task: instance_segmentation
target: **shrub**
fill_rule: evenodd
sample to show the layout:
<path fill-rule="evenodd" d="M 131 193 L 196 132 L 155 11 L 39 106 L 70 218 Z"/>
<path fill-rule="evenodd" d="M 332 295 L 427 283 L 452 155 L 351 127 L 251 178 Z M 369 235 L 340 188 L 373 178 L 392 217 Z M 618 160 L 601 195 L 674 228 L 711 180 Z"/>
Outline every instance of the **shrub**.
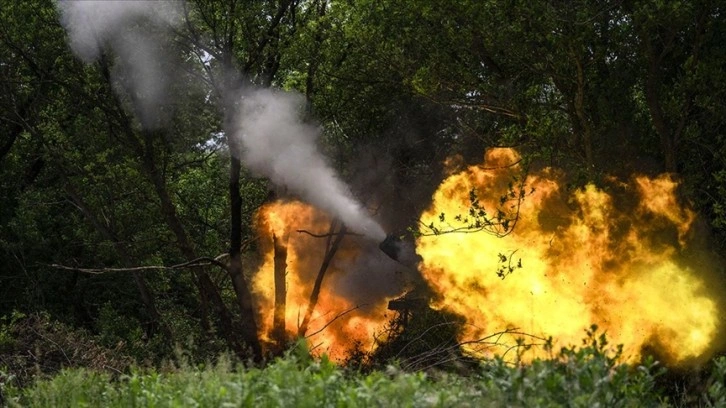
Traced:
<path fill-rule="evenodd" d="M 484 361 L 476 374 L 466 376 L 444 373 L 434 378 L 423 372 L 408 372 L 395 365 L 365 374 L 338 367 L 325 357 L 314 359 L 308 355 L 306 345 L 301 345 L 262 368 L 248 368 L 231 364 L 227 357 L 201 368 L 183 364 L 166 372 L 135 370 L 114 380 L 109 374 L 83 369 L 65 369 L 51 379 L 42 380 L 25 389 L 11 387 L 8 392 L 10 406 L 93 406 L 116 407 L 139 406 L 221 406 L 266 407 L 288 406 L 305 407 L 358 407 L 381 406 L 426 407 L 495 407 L 508 406 L 633 407 L 665 405 L 667 401 L 661 398 L 654 387 L 654 380 L 661 370 L 652 359 L 638 366 L 621 365 L 599 341 L 581 348 L 564 348 L 552 359 L 539 360 L 527 365 L 512 365 L 500 359 Z M 723 386 L 714 381 L 709 392 L 710 406 L 718 406 L 724 399 Z M 720 359 L 713 376 L 722 378 L 726 369 L 726 360 Z"/>
<path fill-rule="evenodd" d="M 123 352 L 123 344 L 119 344 L 114 348 L 103 347 L 88 333 L 82 330 L 73 329 L 59 322 L 51 320 L 47 314 L 37 314 L 27 315 L 15 314 L 0 327 L 0 369 L 11 374 L 14 383 L 19 387 L 26 387 L 35 377 L 44 378 L 53 376 L 65 368 L 83 367 L 96 372 L 106 372 L 116 375 L 128 370 L 135 361 Z"/>

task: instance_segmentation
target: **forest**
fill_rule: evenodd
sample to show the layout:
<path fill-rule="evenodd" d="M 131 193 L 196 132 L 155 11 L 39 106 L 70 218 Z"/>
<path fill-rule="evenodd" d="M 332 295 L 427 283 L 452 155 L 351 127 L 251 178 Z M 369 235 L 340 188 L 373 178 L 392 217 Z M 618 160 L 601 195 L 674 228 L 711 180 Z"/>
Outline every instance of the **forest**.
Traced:
<path fill-rule="evenodd" d="M 724 319 L 726 281 L 726 17 L 720 1 L 386 0 L 257 0 L 115 1 L 0 0 L 0 405 L 178 406 L 182 404 L 258 406 L 368 406 L 396 400 L 407 406 L 591 406 L 726 405 Z"/>

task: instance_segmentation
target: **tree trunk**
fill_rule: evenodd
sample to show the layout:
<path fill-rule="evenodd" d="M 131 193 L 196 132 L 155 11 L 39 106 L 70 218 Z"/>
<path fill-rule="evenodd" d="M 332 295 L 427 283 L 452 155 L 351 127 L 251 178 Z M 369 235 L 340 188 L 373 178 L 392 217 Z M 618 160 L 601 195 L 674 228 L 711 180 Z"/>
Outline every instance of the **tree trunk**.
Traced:
<path fill-rule="evenodd" d="M 646 101 L 653 125 L 660 139 L 661 148 L 664 158 L 664 167 L 666 172 L 677 173 L 676 148 L 673 135 L 663 113 L 659 98 L 658 86 L 657 61 L 651 61 L 645 88 L 645 93 Z"/>
<path fill-rule="evenodd" d="M 187 234 L 176 212 L 176 208 L 167 189 L 165 181 L 156 164 L 153 154 L 153 139 L 154 135 L 152 131 L 142 131 L 146 148 L 140 146 L 140 144 L 133 134 L 129 136 L 142 155 L 142 166 L 153 185 L 160 201 L 160 205 L 163 218 L 176 238 L 178 247 L 186 259 L 190 261 L 198 258 Z M 220 330 L 222 335 L 226 340 L 230 349 L 241 357 L 245 356 L 244 349 L 237 339 L 234 321 L 215 284 L 204 270 L 196 269 L 194 273 L 203 309 L 208 308 L 204 302 L 209 301 L 219 319 Z M 207 317 L 203 316 L 203 320 Z"/>
<path fill-rule="evenodd" d="M 298 337 L 304 337 L 309 325 L 312 314 L 317 304 L 322 285 L 323 280 L 330 263 L 338 249 L 341 242 L 347 230 L 346 226 L 344 224 L 331 242 L 331 241 L 335 228 L 336 224 L 335 222 L 331 224 L 330 233 L 326 245 L 326 252 L 313 287 L 307 309 L 302 322 L 298 330 Z"/>
<path fill-rule="evenodd" d="M 585 94 L 585 81 L 583 65 L 573 50 L 571 50 L 571 56 L 576 63 L 577 71 L 577 84 L 574 105 L 575 111 L 582 130 L 582 135 L 587 169 L 588 173 L 594 170 L 594 157 L 593 150 L 592 131 L 589 120 L 586 115 L 584 98 Z"/>
<path fill-rule="evenodd" d="M 664 113 L 660 99 L 659 87 L 662 81 L 662 77 L 660 72 L 662 63 L 665 56 L 669 54 L 676 35 L 675 29 L 670 31 L 663 33 L 663 37 L 657 46 L 652 40 L 649 33 L 643 33 L 645 42 L 644 49 L 648 64 L 644 88 L 646 102 L 653 126 L 660 139 L 661 148 L 664 159 L 664 168 L 666 172 L 677 173 L 677 151 L 676 134 Z"/>
<path fill-rule="evenodd" d="M 315 83 L 315 78 L 320 62 L 320 56 L 323 43 L 326 37 L 325 32 L 327 27 L 319 22 L 313 38 L 314 42 L 312 53 L 310 57 L 307 70 L 305 91 L 306 101 L 310 104 L 315 91 L 314 87 Z M 327 8 L 327 0 L 322 0 L 317 4 L 313 4 L 317 8 L 318 20 L 321 21 L 325 16 Z"/>
<path fill-rule="evenodd" d="M 242 325 L 242 336 L 244 340 L 251 349 L 256 360 L 260 361 L 262 357 L 262 351 L 258 336 L 251 291 L 243 274 L 240 253 L 242 241 L 242 199 L 240 193 L 240 178 L 241 164 L 238 155 L 239 149 L 233 137 L 228 137 L 228 143 L 232 152 L 231 159 L 229 189 L 231 211 L 230 246 L 229 252 L 230 258 L 229 273 L 240 309 Z"/>
<path fill-rule="evenodd" d="M 274 256 L 274 276 L 275 298 L 272 336 L 279 351 L 284 350 L 287 341 L 286 330 L 286 294 L 287 240 L 283 238 L 281 239 L 273 234 Z"/>

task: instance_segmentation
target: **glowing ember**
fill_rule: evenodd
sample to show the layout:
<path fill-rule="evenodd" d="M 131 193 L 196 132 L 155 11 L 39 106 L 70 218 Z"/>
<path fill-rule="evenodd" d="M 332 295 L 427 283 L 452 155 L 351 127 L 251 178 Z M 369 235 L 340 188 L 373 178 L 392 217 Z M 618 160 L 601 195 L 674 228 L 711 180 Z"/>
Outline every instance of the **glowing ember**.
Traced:
<path fill-rule="evenodd" d="M 504 238 L 485 232 L 470 233 L 454 232 L 419 237 L 416 250 L 423 258 L 421 271 L 439 296 L 435 307 L 447 308 L 467 318 L 467 325 L 463 340 L 473 340 L 510 328 L 541 337 L 552 336 L 558 346 L 580 344 L 586 330 L 593 322 L 606 332 L 611 343 L 624 345 L 625 356 L 638 359 L 644 346 L 652 347 L 670 364 L 681 364 L 707 357 L 717 346 L 721 324 L 718 314 L 717 282 L 705 281 L 710 273 L 686 262 L 684 255 L 691 225 L 696 217 L 691 210 L 679 206 L 675 196 L 676 183 L 667 175 L 654 179 L 638 176 L 631 185 L 611 181 L 607 192 L 591 185 L 573 192 L 564 191 L 559 182 L 560 175 L 551 168 L 527 177 L 524 183 L 527 197 L 522 201 L 516 227 Z M 473 166 L 446 179 L 435 194 L 430 209 L 421 216 L 422 225 L 436 225 L 442 232 L 460 227 L 454 219 L 457 214 L 467 215 L 471 205 L 470 190 L 476 190 L 482 207 L 490 214 L 503 203 L 506 212 L 516 210 L 516 201 L 499 201 L 519 168 L 505 166 L 518 160 L 516 153 L 509 149 L 495 149 L 487 153 L 484 166 Z M 502 279 L 495 273 L 502 265 L 500 254 L 507 258 L 504 265 L 521 260 L 522 267 Z M 534 347 L 524 358 L 532 358 L 545 351 Z M 489 347 L 486 353 L 502 353 L 506 348 Z"/>
<path fill-rule="evenodd" d="M 309 205 L 295 201 L 279 201 L 263 206 L 257 213 L 256 226 L 263 260 L 253 279 L 253 289 L 258 302 L 260 337 L 267 342 L 272 341 L 275 294 L 273 236 L 287 245 L 286 302 L 285 319 L 287 336 L 290 340 L 296 338 L 308 307 L 316 278 L 321 267 L 329 240 L 327 236 L 315 237 L 310 234 L 328 235 L 331 219 Z M 351 265 L 359 254 L 360 247 L 357 236 L 346 236 L 341 242 L 325 274 L 319 298 L 310 319 L 310 323 L 305 335 L 310 337 L 309 342 L 319 351 L 323 351 L 335 359 L 342 359 L 354 346 L 369 347 L 373 340 L 375 331 L 385 322 L 386 300 L 382 299 L 380 304 L 368 304 L 363 307 L 334 290 L 350 271 L 345 269 Z"/>

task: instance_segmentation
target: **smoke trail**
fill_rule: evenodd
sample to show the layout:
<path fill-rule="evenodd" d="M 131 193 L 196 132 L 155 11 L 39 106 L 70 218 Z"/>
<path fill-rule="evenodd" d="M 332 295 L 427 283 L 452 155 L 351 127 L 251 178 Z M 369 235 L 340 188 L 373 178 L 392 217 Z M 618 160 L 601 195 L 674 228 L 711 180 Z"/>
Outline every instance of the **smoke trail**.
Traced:
<path fill-rule="evenodd" d="M 244 148 L 242 159 L 250 169 L 268 178 L 274 183 L 288 188 L 312 204 L 338 217 L 353 230 L 381 242 L 386 234 L 353 197 L 348 188 L 336 175 L 316 147 L 318 129 L 303 122 L 298 114 L 302 101 L 300 96 L 275 90 L 247 88 L 239 105 L 236 100 L 228 103 L 228 112 L 240 106 L 239 123 L 233 124 L 226 132 L 241 142 Z M 78 57 L 89 63 L 100 57 L 105 46 L 111 47 L 119 59 L 115 72 L 115 81 L 129 93 L 138 117 L 144 127 L 159 126 L 162 112 L 159 108 L 168 94 L 169 74 L 164 68 L 165 57 L 161 37 L 140 21 L 147 21 L 158 27 L 175 24 L 179 21 L 181 2 L 149 1 L 61 1 L 57 3 L 62 16 L 62 22 L 69 34 L 71 47 Z M 235 94 L 230 88 L 226 93 Z"/>
<path fill-rule="evenodd" d="M 302 95 L 267 89 L 257 89 L 246 92 L 242 99 L 239 129 L 233 136 L 240 140 L 245 148 L 242 154 L 242 159 L 249 168 L 266 176 L 277 185 L 287 187 L 313 205 L 343 220 L 348 227 L 380 242 L 385 238 L 385 232 L 365 211 L 361 205 L 354 199 L 349 189 L 335 174 L 316 147 L 316 140 L 320 133 L 318 128 L 303 122 L 299 116 L 304 101 Z"/>

